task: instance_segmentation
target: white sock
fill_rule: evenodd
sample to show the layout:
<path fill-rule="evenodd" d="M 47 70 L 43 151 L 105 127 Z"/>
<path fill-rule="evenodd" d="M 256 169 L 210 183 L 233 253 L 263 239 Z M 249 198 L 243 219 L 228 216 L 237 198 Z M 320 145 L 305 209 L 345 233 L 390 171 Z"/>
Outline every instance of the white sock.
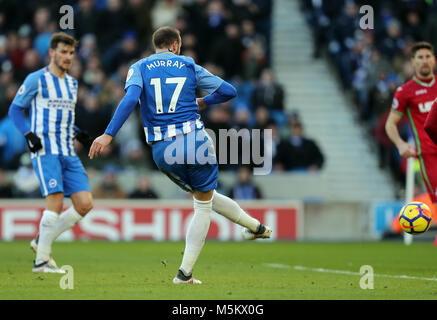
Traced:
<path fill-rule="evenodd" d="M 213 201 L 212 205 L 212 209 L 216 212 L 222 215 L 232 221 L 240 225 L 249 229 L 250 231 L 255 232 L 257 231 L 260 224 L 260 221 L 252 217 L 241 208 L 234 200 L 219 193 L 214 191 Z"/>
<path fill-rule="evenodd" d="M 74 208 L 74 206 L 71 206 L 71 207 L 64 211 L 59 217 L 56 223 L 56 226 L 53 241 L 57 239 L 61 233 L 71 228 L 78 222 L 83 218 Z"/>
<path fill-rule="evenodd" d="M 210 224 L 210 219 L 212 208 L 212 199 L 208 201 L 199 201 L 193 197 L 194 201 L 194 214 L 187 231 L 186 238 L 186 244 L 184 253 L 182 261 L 180 268 L 185 275 L 187 276 L 191 274 L 194 266 L 205 242 L 206 236 L 208 232 Z"/>
<path fill-rule="evenodd" d="M 51 246 L 54 238 L 56 223 L 58 219 L 58 214 L 55 212 L 47 210 L 44 210 L 42 218 L 40 222 L 39 231 L 38 249 L 37 250 L 35 263 L 39 264 L 50 259 L 51 250 Z"/>

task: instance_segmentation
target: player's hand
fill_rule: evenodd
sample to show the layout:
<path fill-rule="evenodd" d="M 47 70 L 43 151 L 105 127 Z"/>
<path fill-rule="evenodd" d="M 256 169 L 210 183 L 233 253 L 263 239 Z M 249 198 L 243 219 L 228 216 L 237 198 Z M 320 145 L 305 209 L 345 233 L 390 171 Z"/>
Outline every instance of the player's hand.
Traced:
<path fill-rule="evenodd" d="M 113 138 L 112 136 L 107 134 L 103 134 L 95 139 L 92 144 L 89 153 L 89 159 L 93 159 L 95 155 L 96 157 L 101 153 L 104 151 L 105 147 L 109 145 L 111 142 Z"/>
<path fill-rule="evenodd" d="M 416 157 L 416 151 L 414 147 L 410 144 L 406 142 L 403 143 L 399 145 L 398 144 L 398 149 L 399 153 L 403 158 Z"/>
<path fill-rule="evenodd" d="M 203 98 L 196 98 L 196 103 L 197 103 L 199 107 L 199 111 L 201 111 L 205 109 L 206 107 L 207 109 L 207 105 L 204 101 Z"/>
<path fill-rule="evenodd" d="M 91 137 L 86 130 L 80 130 L 78 131 L 77 131 L 74 137 L 77 140 L 87 149 L 89 149 L 92 143 L 92 141 Z"/>
<path fill-rule="evenodd" d="M 42 149 L 42 145 L 41 140 L 36 134 L 30 131 L 24 135 L 26 140 L 26 142 L 30 150 L 30 151 L 35 152 L 39 151 L 38 150 Z"/>

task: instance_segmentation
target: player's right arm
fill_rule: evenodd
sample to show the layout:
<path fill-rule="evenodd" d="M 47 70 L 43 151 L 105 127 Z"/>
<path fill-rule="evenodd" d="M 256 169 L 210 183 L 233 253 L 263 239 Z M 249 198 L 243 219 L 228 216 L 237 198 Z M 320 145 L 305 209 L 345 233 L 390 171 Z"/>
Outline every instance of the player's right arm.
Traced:
<path fill-rule="evenodd" d="M 402 157 L 407 158 L 416 156 L 416 152 L 414 146 L 402 139 L 399 133 L 398 126 L 399 121 L 401 120 L 406 109 L 408 103 L 406 98 L 402 86 L 396 92 L 392 104 L 392 108 L 385 125 L 385 128 L 387 135 L 397 148 L 399 153 Z"/>
<path fill-rule="evenodd" d="M 30 129 L 27 124 L 23 115 L 23 111 L 30 107 L 32 101 L 38 92 L 38 80 L 39 76 L 38 73 L 33 73 L 28 75 L 18 90 L 16 95 L 9 109 L 8 113 L 17 128 L 22 132 L 25 137 L 27 144 L 29 148 L 32 152 L 36 152 L 42 148 L 42 144 L 40 138 L 34 133 Z"/>

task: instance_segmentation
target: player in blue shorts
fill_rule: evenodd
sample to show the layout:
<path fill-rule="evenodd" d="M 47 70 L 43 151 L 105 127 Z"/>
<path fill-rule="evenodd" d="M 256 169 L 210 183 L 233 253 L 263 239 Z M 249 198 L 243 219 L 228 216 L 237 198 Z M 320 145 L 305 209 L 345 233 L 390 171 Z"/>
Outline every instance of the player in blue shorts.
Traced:
<path fill-rule="evenodd" d="M 171 27 L 162 27 L 154 32 L 152 39 L 155 50 L 154 54 L 135 63 L 129 69 L 125 86 L 126 92 L 104 134 L 94 140 L 89 153 L 91 159 L 101 153 L 111 141 L 139 101 L 146 139 L 151 146 L 154 160 L 159 169 L 184 190 L 192 192 L 194 204 L 194 215 L 186 234 L 186 245 L 181 265 L 173 283 L 202 283 L 192 276 L 192 270 L 204 244 L 210 223 L 210 217 L 212 210 L 241 225 L 246 228 L 244 234 L 249 239 L 270 237 L 271 229 L 265 226 L 242 210 L 236 202 L 229 198 L 216 192 L 218 169 L 213 145 L 205 130 L 198 111 L 210 105 L 224 102 L 236 96 L 235 88 L 218 77 L 213 75 L 194 62 L 192 58 L 180 55 L 181 39 L 179 31 Z M 211 93 L 203 98 L 196 98 L 195 88 Z"/>
<path fill-rule="evenodd" d="M 77 42 L 74 38 L 63 32 L 52 34 L 49 51 L 50 61 L 49 65 L 28 75 L 19 89 L 9 109 L 9 113 L 15 124 L 24 135 L 31 153 L 32 164 L 40 182 L 41 191 L 47 205 L 40 222 L 38 238 L 32 240 L 31 247 L 36 253 L 33 272 L 56 273 L 64 273 L 56 264 L 51 255 L 52 242 L 63 232 L 72 227 L 86 215 L 93 207 L 93 201 L 86 172 L 74 149 L 73 139 L 75 138 L 89 148 L 91 140 L 85 131 L 79 130 L 74 126 L 78 84 L 76 80 L 67 73 L 72 63 Z M 70 196 L 73 205 L 62 213 L 64 196 Z M 29 109 L 30 121 L 30 128 L 24 118 L 23 113 L 24 109 Z"/>

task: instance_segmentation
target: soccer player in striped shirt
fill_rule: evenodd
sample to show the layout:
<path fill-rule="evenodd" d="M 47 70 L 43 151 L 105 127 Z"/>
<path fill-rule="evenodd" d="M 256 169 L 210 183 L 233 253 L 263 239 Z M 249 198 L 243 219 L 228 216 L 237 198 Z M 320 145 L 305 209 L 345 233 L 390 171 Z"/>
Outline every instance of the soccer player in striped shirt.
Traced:
<path fill-rule="evenodd" d="M 218 173 L 216 157 L 213 146 L 198 113 L 199 108 L 205 108 L 209 105 L 225 102 L 235 97 L 236 91 L 234 87 L 197 65 L 190 57 L 180 56 L 181 38 L 178 30 L 170 27 L 160 27 L 153 35 L 152 40 L 156 52 L 148 57 L 140 60 L 131 66 L 128 72 L 125 88 L 126 92 L 104 134 L 94 140 L 89 153 L 91 159 L 102 151 L 111 141 L 139 101 L 146 139 L 151 146 L 154 160 L 160 170 L 183 189 L 193 194 L 194 214 L 186 235 L 186 245 L 182 262 L 177 275 L 173 280 L 174 284 L 187 283 L 202 283 L 192 276 L 192 270 L 203 246 L 210 224 L 210 217 L 212 210 L 245 227 L 243 235 L 249 239 L 270 237 L 271 230 L 242 210 L 235 201 L 216 192 Z M 211 93 L 203 98 L 196 98 L 196 88 Z M 174 150 L 178 159 L 171 159 Z"/>
<path fill-rule="evenodd" d="M 15 124 L 24 135 L 31 153 L 31 158 L 33 166 L 40 182 L 41 191 L 46 200 L 46 208 L 41 219 L 39 227 L 39 237 L 31 241 L 31 247 L 37 253 L 32 272 L 57 273 L 65 273 L 56 264 L 51 255 L 52 242 L 63 232 L 72 227 L 79 221 L 92 209 L 93 201 L 86 172 L 74 149 L 73 139 L 75 138 L 85 145 L 90 145 L 91 139 L 84 131 L 79 130 L 74 126 L 78 84 L 76 80 L 67 73 L 72 63 L 77 42 L 74 38 L 63 32 L 52 34 L 49 51 L 50 61 L 49 65 L 28 75 L 19 89 L 10 107 L 9 113 Z M 64 196 L 70 196 L 73 205 L 62 213 Z M 24 109 L 29 109 L 30 119 L 30 129 L 23 116 Z"/>

